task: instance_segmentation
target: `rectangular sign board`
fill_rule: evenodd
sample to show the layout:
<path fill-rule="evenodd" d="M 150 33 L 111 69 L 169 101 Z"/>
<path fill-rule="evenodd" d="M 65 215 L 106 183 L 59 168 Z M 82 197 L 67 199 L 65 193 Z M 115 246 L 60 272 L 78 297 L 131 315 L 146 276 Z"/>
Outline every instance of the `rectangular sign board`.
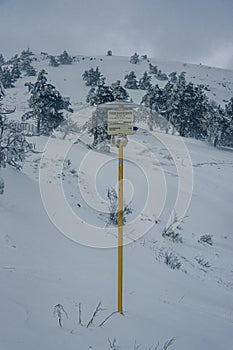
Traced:
<path fill-rule="evenodd" d="M 133 125 L 134 127 L 134 120 L 133 111 L 131 110 L 109 110 L 108 113 L 108 134 L 111 135 L 117 135 L 121 134 L 126 135 L 134 134 Z"/>
<path fill-rule="evenodd" d="M 113 124 L 119 123 L 122 124 L 130 124 L 134 122 L 133 113 L 133 111 L 131 110 L 109 110 L 108 113 L 108 123 Z"/>
<path fill-rule="evenodd" d="M 117 123 L 119 124 L 108 124 L 108 134 L 111 135 L 118 135 L 120 134 L 125 135 L 130 135 L 135 133 L 133 129 L 133 124 L 121 124 Z"/>

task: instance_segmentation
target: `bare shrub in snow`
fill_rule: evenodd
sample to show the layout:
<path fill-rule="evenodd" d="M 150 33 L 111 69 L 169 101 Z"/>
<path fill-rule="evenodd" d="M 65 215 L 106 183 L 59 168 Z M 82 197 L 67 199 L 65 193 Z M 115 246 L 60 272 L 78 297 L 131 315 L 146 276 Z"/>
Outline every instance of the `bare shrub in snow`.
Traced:
<path fill-rule="evenodd" d="M 118 198 L 116 190 L 113 188 L 108 188 L 107 192 L 107 196 L 109 204 L 109 212 L 110 210 L 109 217 L 109 222 L 107 223 L 114 225 L 118 225 Z M 126 217 L 127 215 L 132 213 L 132 208 L 130 207 L 130 203 L 124 207 L 123 212 L 123 224 L 127 223 L 126 222 Z"/>
<path fill-rule="evenodd" d="M 163 347 L 163 350 L 167 350 L 168 348 L 169 347 L 174 344 L 175 340 L 174 336 L 173 338 L 169 339 L 171 340 L 166 341 Z"/>
<path fill-rule="evenodd" d="M 134 346 L 134 350 L 141 350 L 141 345 L 137 344 L 137 343 L 135 340 Z"/>
<path fill-rule="evenodd" d="M 158 342 L 156 346 L 153 346 L 148 349 L 151 350 L 157 350 L 161 349 L 162 350 L 166 350 L 171 346 L 174 344 L 175 340 L 174 336 L 173 338 L 172 338 L 168 340 L 164 343 L 163 347 L 159 347 L 160 343 Z M 134 346 L 134 350 L 140 350 L 142 349 L 141 345 L 137 344 L 137 343 L 135 340 Z"/>
<path fill-rule="evenodd" d="M 114 350 L 118 350 L 119 348 L 120 347 L 116 345 L 116 338 L 114 338 L 111 342 L 110 338 L 108 338 L 108 342 L 109 342 L 110 349 Z"/>
<path fill-rule="evenodd" d="M 208 261 L 203 258 L 204 257 L 196 256 L 195 259 L 198 263 L 200 265 L 203 267 L 207 268 L 211 267 L 211 266 Z"/>
<path fill-rule="evenodd" d="M 202 235 L 198 241 L 200 243 L 205 243 L 212 246 L 213 244 L 212 235 L 208 234 L 204 234 L 206 235 Z"/>
<path fill-rule="evenodd" d="M 183 241 L 182 237 L 179 233 L 175 232 L 175 228 L 176 230 L 178 223 L 182 220 L 180 220 L 175 212 L 174 213 L 171 222 L 167 227 L 164 227 L 162 234 L 163 237 L 165 238 L 169 238 L 172 242 L 179 243 L 183 243 Z"/>
<path fill-rule="evenodd" d="M 68 320 L 68 315 L 63 306 L 64 305 L 58 304 L 54 306 L 53 315 L 55 318 L 57 315 L 58 321 L 58 323 L 61 328 L 62 326 L 62 315 L 65 315 Z"/>
<path fill-rule="evenodd" d="M 99 302 L 91 318 L 86 327 L 87 328 L 88 328 L 92 325 L 94 320 L 98 313 L 98 312 L 103 310 L 101 307 L 101 302 Z"/>
<path fill-rule="evenodd" d="M 78 134 L 80 132 L 80 128 L 78 127 L 77 122 L 74 122 L 71 118 L 67 118 L 63 123 L 58 126 L 57 131 L 61 131 L 59 132 L 63 133 L 63 141 L 67 136 L 69 134 Z"/>
<path fill-rule="evenodd" d="M 168 231 L 164 229 L 163 233 L 162 234 L 163 237 L 165 238 L 169 238 L 172 242 L 177 243 L 183 243 L 183 239 L 181 235 L 178 233 L 172 230 L 168 230 Z"/>
<path fill-rule="evenodd" d="M 167 264 L 171 269 L 181 269 L 179 268 L 183 265 L 182 264 L 179 260 L 178 258 L 174 253 L 170 252 L 165 252 L 165 257 L 164 261 L 166 265 Z"/>
<path fill-rule="evenodd" d="M 106 317 L 99 325 L 99 327 L 101 327 L 114 315 L 118 313 L 118 311 L 115 311 L 113 312 Z"/>

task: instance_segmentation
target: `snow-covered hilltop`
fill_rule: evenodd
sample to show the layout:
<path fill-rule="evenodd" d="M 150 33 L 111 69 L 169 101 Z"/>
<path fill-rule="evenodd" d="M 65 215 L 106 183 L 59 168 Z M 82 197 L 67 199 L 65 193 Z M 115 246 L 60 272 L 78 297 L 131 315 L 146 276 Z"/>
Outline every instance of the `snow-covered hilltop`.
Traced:
<path fill-rule="evenodd" d="M 35 55 L 28 50 L 6 62 L 3 57 L 0 61 L 4 62 L 0 71 L 0 78 L 5 87 L 15 87 L 7 91 L 6 102 L 16 105 L 17 110 L 13 117 L 21 119 L 22 115 L 34 106 L 34 111 L 30 112 L 32 118 L 36 119 L 41 118 L 34 112 L 37 108 L 35 101 L 41 102 L 32 87 L 37 78 L 40 90 L 42 75 L 35 77 L 40 72 L 44 70 L 48 80 L 47 90 L 49 89 L 48 85 L 52 84 L 61 95 L 68 97 L 71 103 L 71 108 L 75 111 L 80 110 L 80 105 L 95 105 L 116 100 L 131 100 L 136 103 L 141 104 L 149 109 L 147 121 L 151 129 L 158 126 L 159 122 L 155 116 L 161 115 L 168 124 L 167 129 L 172 125 L 181 136 L 194 137 L 198 139 L 206 139 L 215 145 L 232 146 L 233 80 L 233 71 L 193 64 L 174 62 L 165 62 L 157 59 L 149 58 L 145 55 L 140 56 L 136 53 L 130 57 L 122 57 L 110 55 L 94 57 L 79 56 L 71 56 L 65 51 L 57 56 L 52 56 L 46 53 Z M 54 106 L 60 104 L 56 102 L 50 110 L 55 117 Z M 26 113 L 23 119 L 28 119 L 30 114 Z M 27 101 L 32 94 L 31 105 Z M 57 117 L 57 124 L 61 123 L 61 118 Z M 43 98 L 45 102 L 45 93 L 42 93 Z M 46 107 L 41 109 L 45 113 Z M 47 97 L 50 92 L 46 91 Z M 55 127 L 56 123 L 51 122 Z"/>
<path fill-rule="evenodd" d="M 128 138 L 128 143 L 124 150 L 124 205 L 129 207 L 124 228 L 124 250 L 123 315 L 115 313 L 117 306 L 117 228 L 112 225 L 110 218 L 109 189 L 114 193 L 117 183 L 117 148 L 110 146 L 110 152 L 100 152 L 90 146 L 93 141 L 89 121 L 96 106 L 99 86 L 106 87 L 104 96 L 123 96 L 139 105 L 150 88 L 147 84 L 158 85 L 156 99 L 172 78 L 175 87 L 180 88 L 175 77 L 186 77 L 185 89 L 190 83 L 202 85 L 208 101 L 215 100 L 215 121 L 211 130 L 216 126 L 221 111 L 231 113 L 226 107 L 233 96 L 233 71 L 179 62 L 166 62 L 145 56 L 121 57 L 110 54 L 96 57 L 72 56 L 72 60 L 64 53 L 52 57 L 45 53 L 31 56 L 25 51 L 19 67 L 21 74 L 12 84 L 16 86 L 3 88 L 2 111 L 16 107 L 16 111 L 8 115 L 8 122 L 2 117 L 0 163 L 7 166 L 0 168 L 0 192 L 5 192 L 0 197 L 0 295 L 1 304 L 0 323 L 0 350 L 49 349 L 116 349 L 123 350 L 150 349 L 209 350 L 230 349 L 232 345 L 233 249 L 232 220 L 232 205 L 233 193 L 232 182 L 233 154 L 231 148 L 215 147 L 202 138 L 181 137 L 169 127 L 166 133 L 168 118 L 159 115 L 167 100 L 162 99 L 159 111 L 150 95 L 145 101 L 153 103 L 151 108 L 147 105 L 136 111 L 138 132 Z M 2 62 L 1 74 L 7 69 L 17 75 L 17 56 L 12 62 Z M 65 120 L 63 125 L 50 134 L 55 125 L 47 122 L 56 115 Z M 30 117 L 23 123 L 33 125 L 25 134 L 18 130 L 22 115 Z M 25 155 L 25 161 L 21 172 L 8 164 L 21 164 L 22 159 L 15 154 Z M 99 85 L 86 85 L 92 74 L 98 77 Z M 41 135 L 37 136 L 38 120 L 40 120 Z M 173 110 L 173 121 L 179 121 Z M 40 119 L 28 114 L 36 112 Z M 177 110 L 182 106 L 174 100 Z M 93 105 L 87 102 L 88 93 Z M 158 124 L 159 117 L 166 125 Z M 193 91 L 190 84 L 188 94 Z M 203 109 L 207 101 L 203 98 Z M 153 123 L 147 121 L 151 115 Z"/>

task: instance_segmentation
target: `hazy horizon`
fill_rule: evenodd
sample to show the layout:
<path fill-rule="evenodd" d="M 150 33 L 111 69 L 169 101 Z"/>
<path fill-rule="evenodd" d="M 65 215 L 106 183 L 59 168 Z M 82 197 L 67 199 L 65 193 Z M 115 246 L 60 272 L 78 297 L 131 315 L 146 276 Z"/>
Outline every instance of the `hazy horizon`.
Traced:
<path fill-rule="evenodd" d="M 135 52 L 162 59 L 193 63 L 233 69 L 233 41 L 232 37 L 233 29 L 233 3 L 229 0 L 207 0 L 203 2 L 199 0 L 194 1 L 190 0 L 132 0 L 115 2 L 110 0 L 101 0 L 97 2 L 90 0 L 83 2 L 79 0 L 43 0 L 39 2 L 26 0 L 0 0 L 0 51 L 5 57 L 9 58 L 27 48 L 37 52 L 46 51 L 52 54 L 59 54 L 65 49 L 72 54 L 93 55 L 104 55 L 108 50 L 112 50 L 114 55 L 129 56 Z"/>

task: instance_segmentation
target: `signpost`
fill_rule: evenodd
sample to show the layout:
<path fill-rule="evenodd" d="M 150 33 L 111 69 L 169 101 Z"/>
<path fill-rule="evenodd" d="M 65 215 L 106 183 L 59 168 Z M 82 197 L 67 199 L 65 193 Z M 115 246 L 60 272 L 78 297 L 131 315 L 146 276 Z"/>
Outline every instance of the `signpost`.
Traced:
<path fill-rule="evenodd" d="M 114 109 L 108 110 L 108 134 L 113 137 L 118 136 L 116 143 L 115 143 L 119 150 L 118 159 L 118 312 L 123 314 L 123 148 L 127 143 L 127 135 L 134 134 L 136 129 L 138 129 L 134 127 L 134 118 L 132 109 L 125 109 L 123 105 L 119 105 L 118 109 Z"/>
<path fill-rule="evenodd" d="M 119 110 L 109 110 L 108 113 L 108 134 L 111 135 L 129 135 L 134 133 L 133 128 L 133 121 L 134 123 L 133 115 L 133 111 L 131 110 L 126 110 L 123 109 Z"/>
<path fill-rule="evenodd" d="M 119 146 L 118 167 L 118 312 L 123 313 L 123 144 L 120 140 Z"/>

